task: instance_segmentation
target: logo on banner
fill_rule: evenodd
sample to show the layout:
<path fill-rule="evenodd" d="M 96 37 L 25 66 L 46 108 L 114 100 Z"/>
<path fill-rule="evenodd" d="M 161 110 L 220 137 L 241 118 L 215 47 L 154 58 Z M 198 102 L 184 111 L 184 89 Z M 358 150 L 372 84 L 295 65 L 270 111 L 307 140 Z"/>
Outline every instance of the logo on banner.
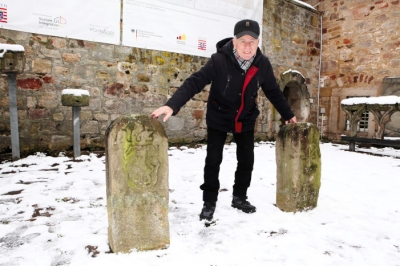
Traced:
<path fill-rule="evenodd" d="M 100 35 L 110 37 L 114 36 L 114 31 L 108 30 L 106 29 L 108 28 L 103 28 L 103 27 L 101 28 L 93 25 L 92 24 L 90 28 L 89 26 L 89 30 L 92 32 L 94 32 Z"/>
<path fill-rule="evenodd" d="M 56 18 L 52 19 L 45 17 L 38 17 L 40 28 L 45 28 L 51 30 L 57 30 L 60 28 L 65 28 L 63 27 L 67 24 L 67 20 L 64 18 L 60 16 L 58 17 L 54 17 Z"/>
<path fill-rule="evenodd" d="M 134 35 L 135 34 L 136 43 L 138 40 L 138 34 L 137 30 L 132 28 L 131 31 Z"/>
<path fill-rule="evenodd" d="M 58 24 L 62 27 L 67 24 L 67 23 L 66 19 L 60 16 L 61 17 L 58 17 L 54 18 L 54 22 Z"/>
<path fill-rule="evenodd" d="M 163 36 L 155 32 L 151 31 L 144 30 L 138 29 L 133 29 L 132 27 L 131 32 L 131 33 L 135 35 L 136 40 L 137 42 L 139 38 L 143 40 L 143 39 L 147 38 L 145 39 L 163 38 Z"/>
<path fill-rule="evenodd" d="M 182 35 L 177 37 L 178 40 L 182 40 L 185 41 L 186 40 L 186 36 L 187 35 L 183 34 Z"/>
<path fill-rule="evenodd" d="M 7 23 L 8 20 L 7 19 L 8 15 L 7 17 L 7 8 L 5 7 L 0 7 L 0 23 Z"/>
<path fill-rule="evenodd" d="M 207 41 L 204 39 L 198 39 L 198 50 L 206 50 L 207 46 Z"/>
<path fill-rule="evenodd" d="M 185 34 L 181 34 L 183 35 L 177 36 L 177 44 L 186 45 L 186 40 L 187 38 Z"/>

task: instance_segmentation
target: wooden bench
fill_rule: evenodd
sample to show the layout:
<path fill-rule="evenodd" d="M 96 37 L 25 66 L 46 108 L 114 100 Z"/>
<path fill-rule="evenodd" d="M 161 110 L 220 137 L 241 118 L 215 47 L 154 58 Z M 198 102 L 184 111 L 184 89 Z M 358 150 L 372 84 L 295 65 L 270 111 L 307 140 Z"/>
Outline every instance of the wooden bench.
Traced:
<path fill-rule="evenodd" d="M 390 140 L 381 139 L 367 138 L 362 138 L 345 136 L 341 136 L 341 140 L 349 142 L 349 150 L 351 151 L 355 151 L 355 144 L 356 142 L 361 143 L 366 143 L 374 145 L 379 146 L 387 147 L 400 148 L 400 141 Z"/>

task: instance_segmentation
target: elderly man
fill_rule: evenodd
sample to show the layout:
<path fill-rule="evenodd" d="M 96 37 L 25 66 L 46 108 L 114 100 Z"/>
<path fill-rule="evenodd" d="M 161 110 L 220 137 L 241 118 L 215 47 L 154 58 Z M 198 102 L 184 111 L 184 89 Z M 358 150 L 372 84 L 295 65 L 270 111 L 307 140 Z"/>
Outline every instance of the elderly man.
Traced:
<path fill-rule="evenodd" d="M 197 72 L 191 75 L 165 104 L 150 114 L 156 118 L 164 114 L 164 122 L 172 115 L 176 115 L 182 106 L 196 94 L 203 90 L 207 84 L 211 84 L 207 107 L 206 121 L 207 125 L 207 153 L 204 170 L 204 182 L 200 187 L 203 191 L 203 198 L 204 204 L 200 214 L 200 220 L 212 220 L 216 205 L 220 186 L 219 179 L 219 171 L 223 156 L 223 148 L 228 132 L 232 133 L 237 146 L 237 165 L 233 189 L 232 207 L 239 209 L 246 213 L 252 213 L 256 211 L 256 207 L 247 202 L 247 191 L 250 185 L 254 161 L 254 130 L 256 119 L 260 112 L 257 108 L 256 99 L 260 86 L 266 96 L 287 123 L 297 123 L 296 118 L 279 87 L 274 76 L 272 67 L 267 57 L 263 55 L 258 47 L 260 30 L 259 24 L 255 21 L 248 19 L 237 22 L 234 28 L 234 38 L 227 38 L 217 42 L 217 53 L 213 54 L 207 63 Z"/>

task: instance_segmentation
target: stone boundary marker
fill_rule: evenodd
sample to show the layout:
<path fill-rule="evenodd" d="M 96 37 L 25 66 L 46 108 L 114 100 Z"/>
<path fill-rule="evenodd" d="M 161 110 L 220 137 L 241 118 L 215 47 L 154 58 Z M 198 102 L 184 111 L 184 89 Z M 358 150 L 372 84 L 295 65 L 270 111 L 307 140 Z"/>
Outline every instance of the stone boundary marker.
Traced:
<path fill-rule="evenodd" d="M 163 127 L 159 121 L 147 115 L 132 115 L 128 116 L 122 116 L 112 122 L 106 133 L 106 177 L 108 220 L 109 224 L 108 233 L 110 247 L 114 253 L 128 253 L 134 249 L 142 251 L 166 248 L 170 242 L 168 214 L 169 191 L 168 178 L 168 141 Z"/>
<path fill-rule="evenodd" d="M 286 212 L 291 212 L 304 211 L 315 208 L 317 204 L 321 182 L 321 157 L 319 143 L 319 131 L 317 127 L 310 123 L 298 123 L 296 124 L 289 124 L 282 127 L 279 132 L 276 142 L 277 185 L 276 192 L 276 206 Z"/>

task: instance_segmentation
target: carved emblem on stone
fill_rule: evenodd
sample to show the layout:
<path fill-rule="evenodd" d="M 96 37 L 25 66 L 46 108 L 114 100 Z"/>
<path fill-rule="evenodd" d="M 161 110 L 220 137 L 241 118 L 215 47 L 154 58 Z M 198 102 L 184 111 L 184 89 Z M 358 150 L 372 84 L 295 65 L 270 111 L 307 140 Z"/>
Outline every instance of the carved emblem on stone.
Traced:
<path fill-rule="evenodd" d="M 146 126 L 135 123 L 131 123 L 122 129 L 122 134 L 124 134 L 124 162 L 123 166 L 125 171 L 128 185 L 133 188 L 143 188 L 153 186 L 157 183 L 158 175 L 158 170 L 160 166 L 160 162 L 158 158 L 158 148 L 153 144 L 154 136 L 154 130 L 150 128 L 146 128 Z"/>

